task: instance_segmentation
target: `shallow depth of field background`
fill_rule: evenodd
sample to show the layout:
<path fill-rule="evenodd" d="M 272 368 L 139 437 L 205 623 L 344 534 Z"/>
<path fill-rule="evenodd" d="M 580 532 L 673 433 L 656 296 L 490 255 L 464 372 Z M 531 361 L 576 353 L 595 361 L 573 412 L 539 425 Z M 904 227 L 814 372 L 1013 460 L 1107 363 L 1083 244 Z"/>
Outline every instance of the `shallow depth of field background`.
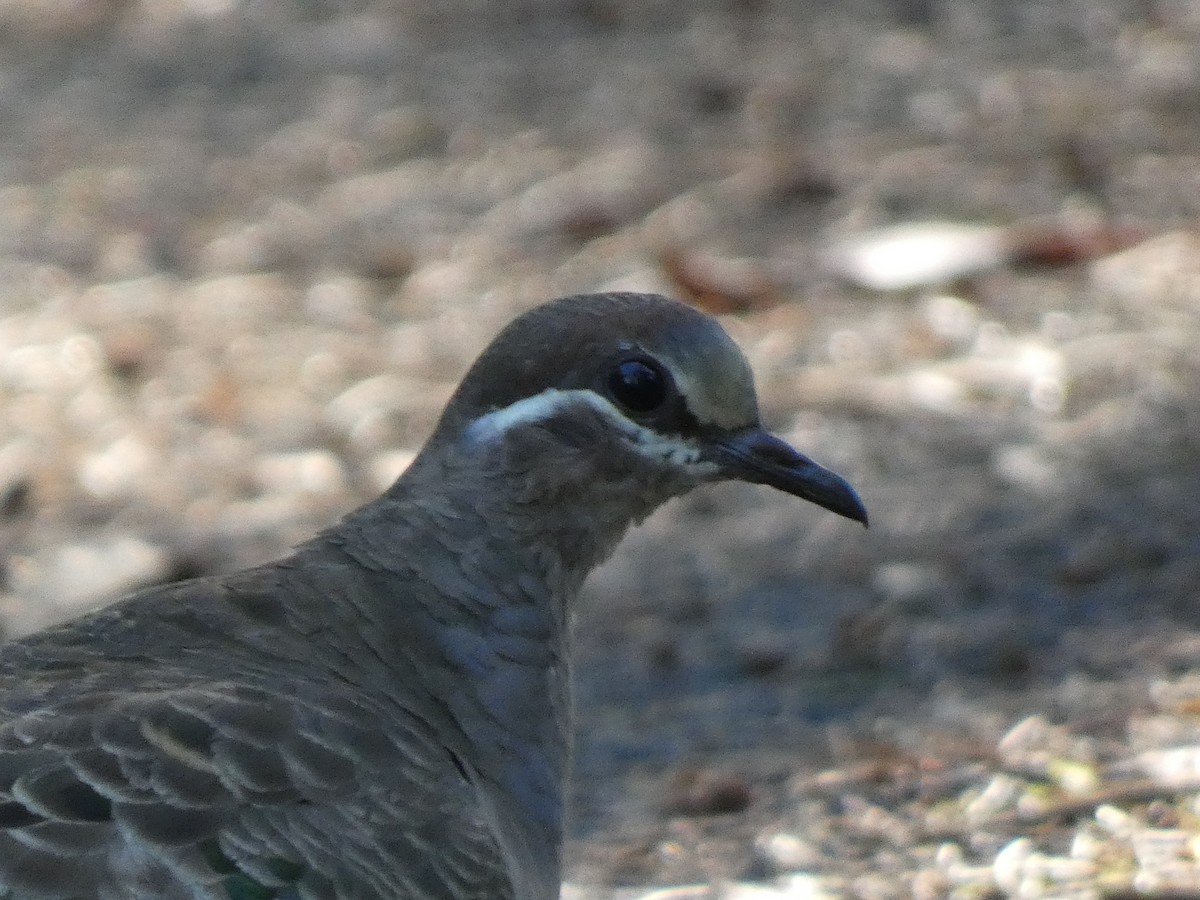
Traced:
<path fill-rule="evenodd" d="M 798 2 L 271 0 L 0 0 L 0 629 L 14 637 L 154 582 L 265 561 L 380 491 L 413 456 L 467 364 L 512 315 L 554 295 L 609 289 L 661 291 L 719 313 L 756 368 L 765 419 L 774 430 L 857 485 L 872 514 L 870 531 L 762 487 L 702 490 L 656 514 L 592 580 L 579 613 L 579 741 L 570 872 L 584 893 L 731 880 L 812 896 L 1098 896 L 1101 889 L 1198 886 L 1200 684 L 1200 12 L 1189 2 Z"/>

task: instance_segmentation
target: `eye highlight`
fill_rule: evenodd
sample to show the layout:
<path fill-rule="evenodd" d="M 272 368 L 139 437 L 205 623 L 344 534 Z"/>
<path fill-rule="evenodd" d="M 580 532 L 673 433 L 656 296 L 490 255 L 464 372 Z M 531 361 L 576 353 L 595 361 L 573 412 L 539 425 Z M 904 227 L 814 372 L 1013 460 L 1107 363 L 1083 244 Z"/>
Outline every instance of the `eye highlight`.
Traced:
<path fill-rule="evenodd" d="M 668 374 L 656 361 L 646 358 L 632 358 L 618 363 L 609 374 L 607 384 L 610 393 L 619 404 L 634 413 L 649 413 L 663 404 L 669 394 L 670 380 Z"/>

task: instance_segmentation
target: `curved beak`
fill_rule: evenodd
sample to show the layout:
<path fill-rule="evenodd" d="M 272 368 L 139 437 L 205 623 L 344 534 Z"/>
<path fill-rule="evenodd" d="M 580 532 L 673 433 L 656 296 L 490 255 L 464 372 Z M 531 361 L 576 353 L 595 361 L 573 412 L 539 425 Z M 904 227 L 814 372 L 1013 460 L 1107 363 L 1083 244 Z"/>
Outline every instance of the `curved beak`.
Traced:
<path fill-rule="evenodd" d="M 814 503 L 838 514 L 868 525 L 868 516 L 864 505 L 851 485 L 842 477 L 810 460 L 780 439 L 756 426 L 723 436 L 712 443 L 715 459 L 726 477 L 752 483 L 765 484 Z"/>

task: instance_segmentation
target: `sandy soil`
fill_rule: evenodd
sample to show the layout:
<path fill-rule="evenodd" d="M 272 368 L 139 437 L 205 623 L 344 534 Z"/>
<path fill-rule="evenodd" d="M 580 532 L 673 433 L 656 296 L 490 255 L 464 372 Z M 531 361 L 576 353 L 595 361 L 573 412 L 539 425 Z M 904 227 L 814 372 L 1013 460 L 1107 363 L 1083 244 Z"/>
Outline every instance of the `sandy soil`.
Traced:
<path fill-rule="evenodd" d="M 13 636 L 111 599 L 134 586 L 265 560 L 381 489 L 413 454 L 472 356 L 511 315 L 553 295 L 621 287 L 683 295 L 720 313 L 753 360 L 771 426 L 857 484 L 872 513 L 870 532 L 764 490 L 725 488 L 697 494 L 656 514 L 593 579 L 580 615 L 580 742 L 571 873 L 579 896 L 637 896 L 653 885 L 721 885 L 729 897 L 1197 896 L 1200 888 L 1200 631 L 1196 626 L 1200 536 L 1200 14 L 1188 3 L 805 2 L 312 2 L 308 0 L 0 0 L 0 623 Z M 884 225 L 956 222 L 902 258 L 951 253 L 947 271 L 897 291 L 855 285 L 838 266 Z M 986 264 L 963 270 L 954 234 L 993 225 Z"/>

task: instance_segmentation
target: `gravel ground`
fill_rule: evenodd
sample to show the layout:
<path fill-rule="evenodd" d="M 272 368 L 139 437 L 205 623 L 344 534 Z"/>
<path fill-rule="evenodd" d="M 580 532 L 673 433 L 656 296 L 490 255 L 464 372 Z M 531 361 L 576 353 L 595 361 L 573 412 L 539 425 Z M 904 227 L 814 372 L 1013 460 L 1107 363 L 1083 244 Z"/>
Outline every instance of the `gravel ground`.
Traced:
<path fill-rule="evenodd" d="M 1200 12 L 1186 2 L 769 2 L 313 2 L 309 0 L 0 0 L 0 625 L 13 636 L 100 604 L 136 586 L 266 560 L 380 490 L 411 458 L 473 354 L 516 312 L 560 293 L 617 288 L 665 291 L 720 312 L 753 361 L 771 426 L 857 484 L 873 516 L 870 532 L 763 490 L 723 487 L 692 496 L 656 514 L 592 580 L 580 617 L 580 741 L 571 865 L 572 897 L 638 897 L 657 885 L 696 885 L 656 897 L 1200 897 L 1200 389 Z M 948 222 L 885 263 L 884 275 L 947 251 L 947 269 L 889 289 L 852 268 L 884 225 Z M 963 242 L 984 235 L 986 265 L 963 266 Z"/>

